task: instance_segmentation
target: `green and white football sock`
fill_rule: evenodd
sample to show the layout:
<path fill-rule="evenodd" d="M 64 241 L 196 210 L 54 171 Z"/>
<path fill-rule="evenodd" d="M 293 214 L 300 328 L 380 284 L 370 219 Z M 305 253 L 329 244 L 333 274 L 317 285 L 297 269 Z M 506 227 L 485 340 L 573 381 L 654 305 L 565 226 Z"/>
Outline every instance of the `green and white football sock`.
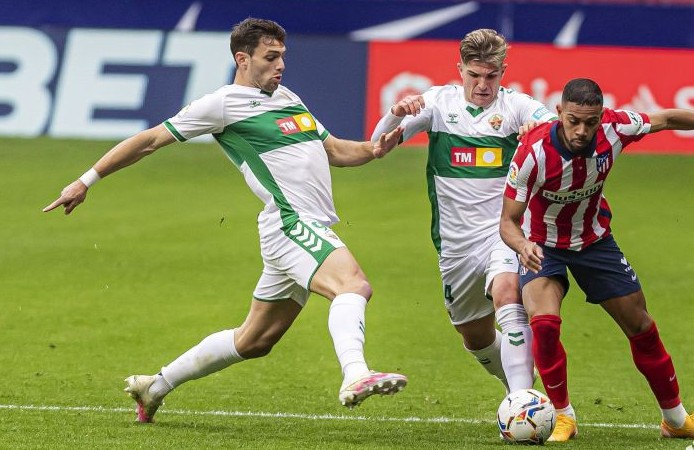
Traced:
<path fill-rule="evenodd" d="M 164 380 L 172 389 L 185 382 L 203 377 L 223 369 L 233 364 L 245 360 L 237 352 L 234 340 L 234 329 L 217 332 L 207 337 L 198 344 L 161 369 L 161 374 Z M 157 388 L 164 388 L 157 380 Z"/>
<path fill-rule="evenodd" d="M 367 301 L 363 296 L 353 293 L 344 293 L 335 297 L 331 304 L 328 319 L 328 327 L 333 341 L 336 354 L 342 369 L 342 373 L 346 384 L 368 372 L 368 367 L 365 361 L 363 348 L 365 340 L 365 309 Z"/>
<path fill-rule="evenodd" d="M 503 367 L 508 383 L 510 393 L 520 389 L 532 388 L 534 383 L 534 367 L 532 351 L 532 331 L 529 325 L 527 314 L 522 304 L 511 304 L 500 307 L 495 314 L 496 320 L 501 329 L 502 339 L 500 354 Z"/>
<path fill-rule="evenodd" d="M 489 346 L 483 349 L 477 350 L 471 350 L 466 347 L 466 350 L 472 354 L 487 372 L 494 376 L 502 382 L 507 391 L 509 391 L 509 386 L 503 368 L 501 358 L 501 353 L 502 335 L 497 329 L 496 331 L 495 341 Z"/>

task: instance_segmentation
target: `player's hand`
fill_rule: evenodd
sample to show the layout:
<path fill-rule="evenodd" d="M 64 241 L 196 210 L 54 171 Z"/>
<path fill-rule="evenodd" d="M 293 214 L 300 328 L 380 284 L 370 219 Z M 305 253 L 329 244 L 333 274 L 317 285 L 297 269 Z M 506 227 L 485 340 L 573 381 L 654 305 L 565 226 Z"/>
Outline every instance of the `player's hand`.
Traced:
<path fill-rule="evenodd" d="M 544 257 L 542 248 L 535 243 L 527 240 L 521 248 L 519 255 L 521 264 L 533 273 L 538 273 L 542 268 L 541 263 Z"/>
<path fill-rule="evenodd" d="M 517 137 L 519 141 L 522 137 L 522 136 L 526 134 L 531 130 L 539 125 L 540 123 L 536 121 L 529 121 L 525 123 L 519 128 L 518 136 Z"/>
<path fill-rule="evenodd" d="M 77 180 L 72 183 L 63 189 L 59 198 L 49 205 L 43 208 L 43 212 L 48 212 L 62 205 L 64 206 L 66 215 L 71 213 L 75 208 L 85 200 L 88 188 L 79 180 Z"/>
<path fill-rule="evenodd" d="M 391 107 L 391 113 L 399 117 L 403 117 L 407 115 L 415 116 L 420 113 L 423 108 L 425 107 L 425 103 L 422 95 L 409 95 L 400 100 L 396 104 Z"/>
<path fill-rule="evenodd" d="M 396 146 L 397 146 L 404 131 L 404 127 L 397 127 L 392 131 L 388 133 L 384 133 L 380 136 L 378 141 L 374 143 L 373 148 L 373 154 L 375 158 L 381 158 L 389 152 Z"/>

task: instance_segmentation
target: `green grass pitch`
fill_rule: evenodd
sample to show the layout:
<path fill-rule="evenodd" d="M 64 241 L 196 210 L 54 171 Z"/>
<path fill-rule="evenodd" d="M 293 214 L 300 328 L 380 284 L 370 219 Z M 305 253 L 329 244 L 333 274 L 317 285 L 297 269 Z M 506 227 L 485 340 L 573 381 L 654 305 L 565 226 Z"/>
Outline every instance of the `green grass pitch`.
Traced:
<path fill-rule="evenodd" d="M 62 187 L 85 171 L 112 144 L 102 141 L 0 139 L 0 340 L 0 448 L 462 449 L 505 448 L 496 431 L 495 412 L 504 391 L 463 350 L 443 308 L 435 252 L 429 238 L 429 211 L 424 177 L 425 155 L 421 149 L 399 149 L 385 159 L 360 168 L 332 170 L 335 199 L 342 222 L 333 227 L 357 257 L 376 292 L 367 311 L 367 360 L 374 369 L 403 371 L 411 384 L 395 397 L 370 399 L 352 412 L 337 403 L 340 374 L 327 329 L 327 301 L 314 295 L 294 326 L 268 357 L 243 363 L 181 387 L 169 396 L 154 425 L 136 425 L 133 404 L 122 391 L 124 377 L 134 373 L 152 373 L 210 333 L 240 324 L 247 312 L 251 293 L 261 269 L 255 218 L 261 207 L 233 166 L 213 144 L 187 144 L 168 147 L 91 188 L 87 202 L 66 218 L 60 210 L 45 214 L 40 209 L 55 199 Z M 619 160 L 605 191 L 613 206 L 615 236 L 643 282 L 649 306 L 676 366 L 685 406 L 694 412 L 694 356 L 691 337 L 694 314 L 694 234 L 694 157 L 626 155 Z M 563 338 L 569 357 L 569 383 L 581 430 L 576 441 L 548 447 L 575 449 L 683 449 L 692 442 L 659 439 L 657 405 L 641 375 L 634 368 L 625 338 L 599 307 L 585 304 L 574 285 L 564 304 Z"/>

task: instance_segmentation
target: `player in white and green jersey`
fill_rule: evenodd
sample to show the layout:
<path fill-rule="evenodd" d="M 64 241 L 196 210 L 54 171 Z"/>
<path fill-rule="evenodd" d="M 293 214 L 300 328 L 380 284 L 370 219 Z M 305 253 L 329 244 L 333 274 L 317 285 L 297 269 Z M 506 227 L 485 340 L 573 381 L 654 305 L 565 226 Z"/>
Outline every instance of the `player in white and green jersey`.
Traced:
<path fill-rule="evenodd" d="M 457 64 L 464 85 L 435 86 L 422 95 L 408 96 L 396 103 L 377 125 L 372 138 L 375 143 L 381 133 L 404 127 L 403 141 L 425 130 L 429 137 L 427 173 L 429 196 L 432 208 L 431 235 L 438 254 L 443 284 L 444 302 L 454 326 L 463 337 L 464 345 L 489 372 L 501 380 L 508 391 L 531 387 L 534 381 L 531 348 L 532 335 L 520 296 L 517 255 L 500 240 L 499 223 L 505 182 L 510 162 L 518 144 L 517 137 L 522 127 L 532 127 L 534 122 L 546 121 L 555 117 L 545 106 L 528 96 L 499 86 L 506 67 L 505 61 L 507 46 L 505 39 L 493 30 L 481 29 L 468 33 L 460 44 L 461 61 Z M 494 324 L 495 318 L 501 329 L 497 331 Z"/>
<path fill-rule="evenodd" d="M 258 219 L 264 268 L 254 292 L 249 315 L 239 327 L 214 333 L 164 367 L 155 375 L 133 375 L 126 379 L 126 391 L 137 403 L 137 417 L 139 422 L 151 422 L 165 395 L 184 382 L 202 377 L 244 360 L 267 355 L 296 319 L 312 291 L 331 300 L 328 326 L 342 370 L 343 381 L 337 398 L 350 409 L 373 394 L 393 394 L 406 386 L 407 378 L 400 374 L 369 371 L 364 355 L 365 306 L 372 293 L 368 280 L 355 259 L 329 227 L 338 220 L 333 203 L 329 165 L 352 166 L 364 164 L 392 149 L 401 137 L 403 130 L 398 128 L 380 137 L 376 143 L 342 140 L 331 135 L 310 113 L 298 96 L 280 84 L 284 70 L 285 30 L 273 21 L 249 18 L 232 29 L 230 46 L 237 66 L 234 83 L 192 102 L 175 116 L 116 145 L 80 178 L 63 189 L 60 197 L 43 210 L 49 211 L 63 205 L 67 214 L 85 200 L 88 188 L 101 178 L 129 165 L 161 147 L 205 134 L 212 134 L 227 155 L 242 173 L 250 188 L 266 204 Z"/>

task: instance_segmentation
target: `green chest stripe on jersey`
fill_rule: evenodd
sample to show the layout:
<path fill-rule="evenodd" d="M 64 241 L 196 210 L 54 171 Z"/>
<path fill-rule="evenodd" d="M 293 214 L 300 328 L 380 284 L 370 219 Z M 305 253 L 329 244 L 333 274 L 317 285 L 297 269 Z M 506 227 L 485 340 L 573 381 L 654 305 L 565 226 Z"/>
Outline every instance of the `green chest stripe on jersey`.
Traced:
<path fill-rule="evenodd" d="M 236 164 L 240 166 L 242 162 L 246 162 L 249 168 L 261 184 L 273 197 L 275 203 L 278 207 L 284 228 L 292 226 L 299 218 L 298 214 L 293 209 L 285 197 L 269 169 L 253 147 L 241 136 L 231 130 L 224 130 L 226 132 L 214 135 L 224 151 L 232 160 Z"/>
<path fill-rule="evenodd" d="M 427 167 L 427 172 L 439 176 L 453 178 L 497 178 L 506 176 L 515 151 L 518 144 L 516 133 L 505 137 L 465 137 L 444 132 L 429 132 L 429 155 Z M 502 148 L 502 158 L 501 165 L 497 167 L 463 166 L 454 166 L 451 161 L 451 148 Z"/>
<path fill-rule="evenodd" d="M 302 105 L 297 105 L 278 110 L 269 111 L 228 125 L 222 133 L 230 130 L 242 137 L 257 153 L 264 153 L 279 148 L 299 143 L 320 139 L 316 126 L 315 120 Z"/>

